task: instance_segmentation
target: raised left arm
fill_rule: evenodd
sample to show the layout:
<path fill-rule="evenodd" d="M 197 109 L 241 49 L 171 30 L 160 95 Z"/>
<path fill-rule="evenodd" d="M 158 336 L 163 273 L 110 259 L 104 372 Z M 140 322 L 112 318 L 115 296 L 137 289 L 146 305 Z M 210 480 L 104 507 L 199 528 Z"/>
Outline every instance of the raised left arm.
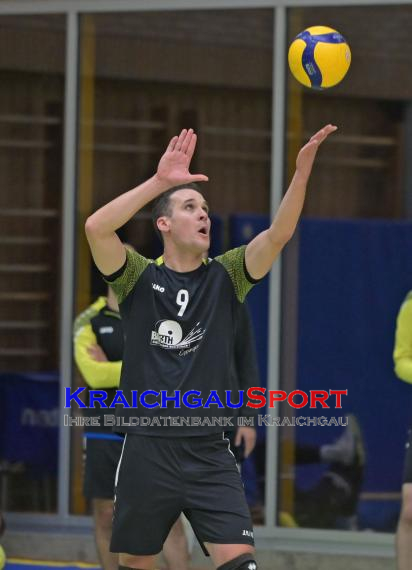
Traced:
<path fill-rule="evenodd" d="M 311 137 L 309 141 L 300 151 L 297 157 L 295 173 L 270 227 L 256 236 L 247 246 L 245 254 L 246 267 L 250 276 L 254 279 L 259 279 L 265 276 L 270 270 L 273 263 L 283 248 L 293 235 L 303 208 L 307 185 L 319 145 L 338 127 L 331 125 L 327 125 Z"/>

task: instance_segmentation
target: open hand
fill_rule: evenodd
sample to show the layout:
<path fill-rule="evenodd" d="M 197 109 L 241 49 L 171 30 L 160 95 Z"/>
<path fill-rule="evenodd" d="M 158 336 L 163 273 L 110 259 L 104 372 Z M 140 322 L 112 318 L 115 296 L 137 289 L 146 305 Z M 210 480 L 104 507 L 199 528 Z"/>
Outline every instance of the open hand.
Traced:
<path fill-rule="evenodd" d="M 190 174 L 189 169 L 191 160 L 195 150 L 197 140 L 197 136 L 192 129 L 187 130 L 183 129 L 179 135 L 172 138 L 166 151 L 161 158 L 158 165 L 157 176 L 162 181 L 167 182 L 170 187 L 192 182 L 197 182 L 208 181 L 208 177 L 201 174 Z"/>
<path fill-rule="evenodd" d="M 337 130 L 336 126 L 330 124 L 327 125 L 312 136 L 307 144 L 303 146 L 298 154 L 296 162 L 296 172 L 306 178 L 309 178 L 317 151 L 321 143 L 333 132 Z"/>

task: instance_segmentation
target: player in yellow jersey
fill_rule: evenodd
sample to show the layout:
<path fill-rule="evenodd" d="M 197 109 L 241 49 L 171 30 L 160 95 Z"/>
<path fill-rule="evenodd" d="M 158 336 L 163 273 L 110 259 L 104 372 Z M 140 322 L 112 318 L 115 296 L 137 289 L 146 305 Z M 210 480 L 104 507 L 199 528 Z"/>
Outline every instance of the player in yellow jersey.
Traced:
<path fill-rule="evenodd" d="M 74 350 L 76 363 L 89 388 L 105 390 L 108 395 L 108 401 L 112 400 L 119 385 L 123 347 L 123 333 L 117 300 L 110 286 L 107 295 L 100 297 L 76 318 L 74 325 Z M 85 459 L 84 494 L 91 501 L 95 526 L 95 537 L 99 558 L 104 570 L 118 570 L 118 555 L 109 551 L 112 528 L 114 488 L 116 470 L 121 454 L 124 437 L 112 432 L 111 427 L 104 425 L 104 414 L 101 407 L 87 409 L 87 413 L 99 419 L 100 427 L 87 427 L 84 436 Z M 163 548 L 163 553 L 168 570 L 187 570 L 189 557 L 188 546 L 182 521 L 180 517 L 172 527 Z M 112 414 L 113 410 L 109 409 L 107 413 Z"/>
<path fill-rule="evenodd" d="M 412 559 L 412 450 L 411 445 L 412 433 L 410 429 L 408 440 L 406 444 L 406 452 L 402 491 L 402 506 L 396 537 L 398 570 L 409 570 Z M 400 308 L 397 318 L 396 329 L 394 353 L 394 370 L 399 379 L 412 384 L 412 291 L 409 292 Z"/>

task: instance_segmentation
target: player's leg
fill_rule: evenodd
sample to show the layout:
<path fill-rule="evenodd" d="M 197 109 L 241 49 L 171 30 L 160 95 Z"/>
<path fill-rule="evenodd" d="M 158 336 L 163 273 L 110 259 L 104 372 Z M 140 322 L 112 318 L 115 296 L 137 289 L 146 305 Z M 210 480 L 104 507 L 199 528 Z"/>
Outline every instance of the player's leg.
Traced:
<path fill-rule="evenodd" d="M 128 434 L 123 449 L 116 473 L 113 528 L 110 550 L 119 553 L 119 563 L 121 567 L 143 570 L 151 570 L 155 567 L 156 557 L 161 552 L 170 530 L 177 519 L 181 511 L 183 489 L 181 484 L 179 462 L 173 448 L 175 444 L 170 438 L 150 437 Z"/>
<path fill-rule="evenodd" d="M 410 562 L 412 559 L 412 483 L 404 483 L 402 487 L 402 504 L 400 517 L 396 537 L 397 552 L 398 570 L 410 570 Z"/>
<path fill-rule="evenodd" d="M 188 570 L 189 566 L 189 556 L 188 545 L 184 527 L 181 517 L 179 517 L 172 527 L 166 540 L 163 547 L 163 553 L 167 566 L 168 570 Z"/>
<path fill-rule="evenodd" d="M 124 554 L 119 554 L 119 570 L 127 570 L 131 569 L 138 570 L 155 570 L 156 564 L 156 555 L 143 556 Z"/>
<path fill-rule="evenodd" d="M 122 442 L 108 439 L 95 439 L 89 436 L 85 442 L 84 496 L 91 501 L 95 528 L 95 538 L 98 556 L 104 570 L 117 570 L 118 564 L 118 555 L 110 552 L 110 544 L 112 529 L 114 485 L 114 480 L 117 464 L 120 457 Z"/>
<path fill-rule="evenodd" d="M 212 559 L 215 566 L 218 570 L 257 570 L 257 565 L 254 554 L 255 552 L 255 548 L 249 545 L 237 544 L 220 544 L 204 543 Z"/>
<path fill-rule="evenodd" d="M 104 570 L 117 570 L 118 566 L 118 555 L 110 552 L 110 544 L 112 529 L 113 507 L 113 500 L 107 499 L 93 499 L 93 514 L 95 526 L 95 537 L 97 549 L 100 561 Z"/>
<path fill-rule="evenodd" d="M 409 439 L 406 445 L 406 453 L 402 492 L 402 501 L 401 512 L 397 531 L 396 540 L 397 558 L 398 570 L 409 570 L 412 557 L 412 444 L 412 432 L 410 430 Z"/>
<path fill-rule="evenodd" d="M 254 543 L 252 522 L 243 487 L 234 457 L 228 448 L 228 442 L 218 438 L 196 442 L 196 447 L 188 441 L 188 453 L 183 473 L 197 475 L 186 481 L 186 494 L 185 513 L 205 553 L 211 556 L 215 567 L 221 570 L 256 570 L 257 566 L 254 554 Z M 199 440 L 202 438 L 191 438 Z"/>

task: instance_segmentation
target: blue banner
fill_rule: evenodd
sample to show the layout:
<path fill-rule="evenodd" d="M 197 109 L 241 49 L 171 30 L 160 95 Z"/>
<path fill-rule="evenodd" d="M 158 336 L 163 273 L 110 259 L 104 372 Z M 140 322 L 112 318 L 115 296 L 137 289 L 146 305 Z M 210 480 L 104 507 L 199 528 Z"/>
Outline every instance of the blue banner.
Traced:
<path fill-rule="evenodd" d="M 57 374 L 28 374 L 2 373 L 0 377 L 0 458 L 9 462 L 22 462 L 31 474 L 57 473 L 58 440 L 59 412 L 58 406 L 59 398 L 59 380 Z"/>

